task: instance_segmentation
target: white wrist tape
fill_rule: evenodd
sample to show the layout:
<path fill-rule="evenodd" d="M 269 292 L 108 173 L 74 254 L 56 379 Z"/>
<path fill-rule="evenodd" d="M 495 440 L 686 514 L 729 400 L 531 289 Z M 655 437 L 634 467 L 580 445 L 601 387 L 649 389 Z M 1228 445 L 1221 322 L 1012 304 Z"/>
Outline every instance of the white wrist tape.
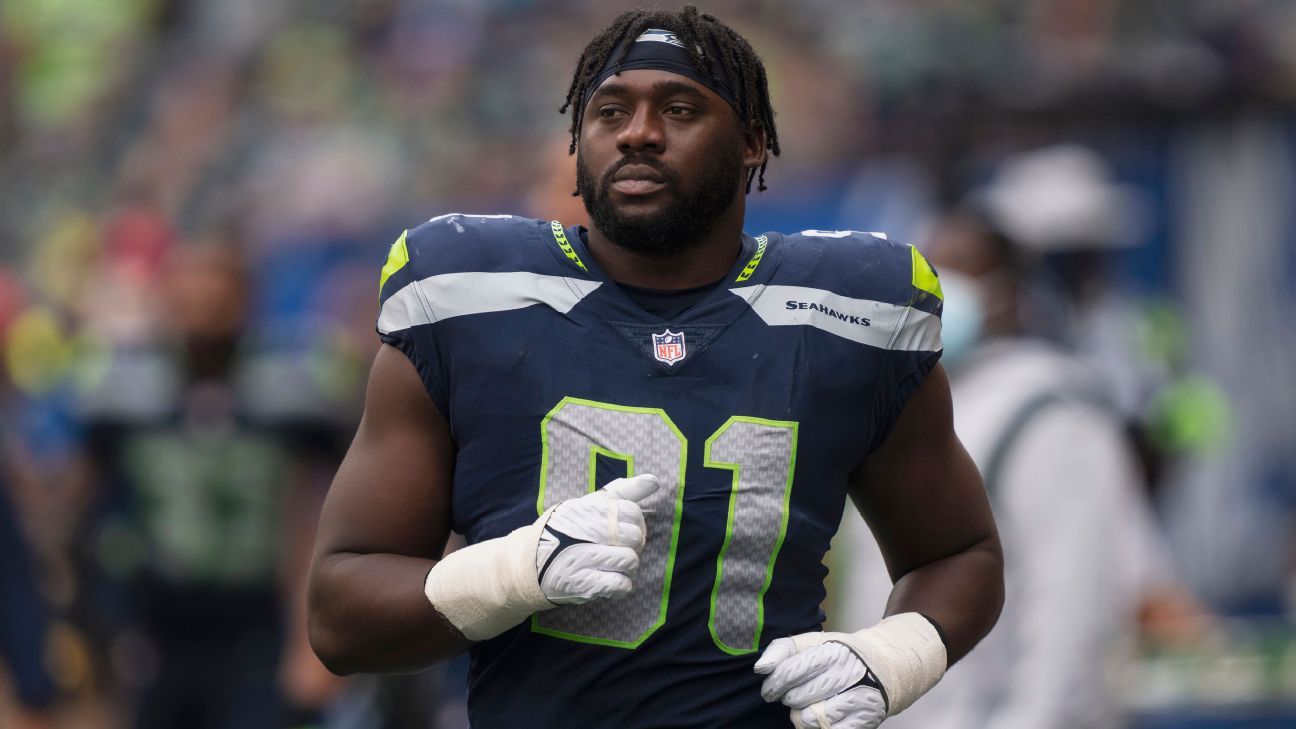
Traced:
<path fill-rule="evenodd" d="M 427 575 L 424 587 L 425 594 L 434 607 L 469 640 L 478 641 L 489 639 L 519 624 L 537 611 L 554 607 L 540 588 L 536 567 L 537 544 L 551 509 L 534 523 L 518 529 L 503 537 L 487 540 L 459 549 L 438 562 Z"/>
<path fill-rule="evenodd" d="M 889 617 L 870 628 L 849 634 L 835 633 L 824 634 L 849 646 L 861 657 L 885 689 L 887 701 L 887 716 L 893 716 L 908 707 L 937 683 L 947 668 L 946 648 L 933 624 L 915 611 Z"/>

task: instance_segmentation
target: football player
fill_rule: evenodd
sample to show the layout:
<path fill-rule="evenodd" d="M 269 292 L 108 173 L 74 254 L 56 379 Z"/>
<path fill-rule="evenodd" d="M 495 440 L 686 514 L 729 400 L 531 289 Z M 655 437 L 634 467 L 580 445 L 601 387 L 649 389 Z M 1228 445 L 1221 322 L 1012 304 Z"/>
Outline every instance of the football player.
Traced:
<path fill-rule="evenodd" d="M 590 228 L 503 215 L 443 215 L 407 232 L 393 245 L 380 277 L 382 347 L 371 370 L 365 415 L 324 507 L 311 581 L 312 641 L 320 657 L 337 673 L 410 670 L 470 650 L 469 713 L 475 727 L 872 727 L 911 704 L 988 631 L 1001 608 L 1003 559 L 979 475 L 952 431 L 948 382 L 939 364 L 940 281 L 916 250 L 875 235 L 843 231 L 744 234 L 745 197 L 779 147 L 762 62 L 741 35 L 691 8 L 625 13 L 585 47 L 568 94 L 580 194 L 591 217 Z M 873 529 L 896 583 L 883 621 L 853 633 L 822 633 L 823 561 L 849 496 Z M 469 546 L 440 558 L 450 530 L 462 532 Z"/>

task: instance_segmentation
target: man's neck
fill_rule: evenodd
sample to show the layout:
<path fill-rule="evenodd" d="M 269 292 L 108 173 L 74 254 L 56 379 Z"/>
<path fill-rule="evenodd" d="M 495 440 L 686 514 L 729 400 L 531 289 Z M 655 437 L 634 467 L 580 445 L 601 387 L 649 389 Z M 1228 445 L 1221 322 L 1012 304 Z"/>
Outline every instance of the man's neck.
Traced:
<path fill-rule="evenodd" d="M 743 210 L 741 205 L 736 205 L 736 216 L 732 210 L 719 219 L 703 241 L 677 253 L 661 255 L 627 249 L 612 242 L 597 229 L 591 228 L 588 233 L 587 249 L 602 269 L 613 281 L 647 289 L 688 289 L 713 283 L 724 276 L 732 267 L 741 251 Z"/>

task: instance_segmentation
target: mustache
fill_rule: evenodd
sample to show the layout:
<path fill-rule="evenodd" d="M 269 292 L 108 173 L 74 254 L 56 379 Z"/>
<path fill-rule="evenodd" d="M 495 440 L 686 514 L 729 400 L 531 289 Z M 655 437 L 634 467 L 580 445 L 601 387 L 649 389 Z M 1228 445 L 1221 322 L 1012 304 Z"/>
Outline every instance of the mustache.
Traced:
<path fill-rule="evenodd" d="M 611 167 L 601 180 L 601 187 L 605 190 L 611 186 L 614 176 L 623 168 L 630 165 L 642 165 L 650 168 L 659 174 L 667 185 L 674 186 L 676 181 L 673 173 L 659 162 L 656 158 L 642 154 L 627 154 Z"/>

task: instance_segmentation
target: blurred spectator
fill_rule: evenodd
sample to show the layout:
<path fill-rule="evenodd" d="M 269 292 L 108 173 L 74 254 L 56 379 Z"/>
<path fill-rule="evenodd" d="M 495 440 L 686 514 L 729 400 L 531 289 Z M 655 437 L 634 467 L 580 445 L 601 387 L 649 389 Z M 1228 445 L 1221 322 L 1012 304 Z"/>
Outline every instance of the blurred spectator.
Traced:
<path fill-rule="evenodd" d="M 6 713 L 7 697 L 0 696 L 0 720 L 19 729 L 43 729 L 51 725 L 48 710 L 56 697 L 57 687 L 47 668 L 46 651 L 51 621 L 50 608 L 38 588 L 31 550 L 14 505 L 10 475 L 12 459 L 8 412 L 12 409 L 10 384 L 4 367 L 0 367 L 0 410 L 7 413 L 0 428 L 0 597 L 0 674 L 7 674 L 8 684 L 18 703 Z M 7 271 L 0 267 L 0 361 L 7 359 L 6 345 L 11 325 L 26 304 L 21 284 Z M 0 691 L 5 691 L 4 681 L 0 681 Z"/>
<path fill-rule="evenodd" d="M 1037 287 L 1036 296 L 1050 299 L 1053 322 L 1037 313 L 1026 324 L 1070 345 L 1077 354 L 1088 359 L 1107 383 L 1122 418 L 1140 420 L 1154 391 L 1166 381 L 1165 363 L 1146 361 L 1136 346 L 1137 304 L 1120 290 L 1112 269 L 1111 254 L 1134 246 L 1146 240 L 1149 214 L 1146 196 L 1135 186 L 1115 183 L 1107 164 L 1096 152 L 1078 144 L 1064 144 L 1026 152 L 1004 160 L 991 185 L 979 197 L 980 204 L 998 226 L 1035 259 L 1051 263 L 1046 287 Z"/>
<path fill-rule="evenodd" d="M 1061 343 L 1101 380 L 1112 414 L 1125 429 L 1141 470 L 1144 489 L 1153 499 L 1181 485 L 1173 482 L 1176 469 L 1215 448 L 1228 429 L 1229 408 L 1217 385 L 1187 369 L 1188 336 L 1174 311 L 1146 303 L 1146 295 L 1130 291 L 1116 271 L 1116 255 L 1142 245 L 1149 236 L 1151 204 L 1142 188 L 1116 181 L 1108 163 L 1091 148 L 1071 142 L 1023 152 L 1003 161 L 990 185 L 975 198 L 990 223 L 1017 245 L 1018 268 L 1032 263 L 1035 275 L 1024 279 L 1019 299 L 1032 301 L 1032 307 L 1022 310 L 1021 329 Z M 1134 581 L 1146 633 L 1172 639 L 1201 626 L 1192 613 L 1198 606 L 1173 584 L 1149 591 Z M 1169 566 L 1168 553 L 1158 558 Z"/>
<path fill-rule="evenodd" d="M 1179 592 L 1143 491 L 1135 457 L 1102 379 L 1073 355 L 1041 339 L 1025 336 L 1022 322 L 1031 305 L 1022 288 L 1028 274 L 1020 251 L 984 220 L 967 212 L 943 219 L 932 238 L 930 259 L 940 272 L 945 298 L 943 362 L 950 372 L 956 430 L 981 471 L 994 506 L 1006 557 L 1006 600 L 1003 615 L 991 634 L 921 702 L 887 723 L 889 727 L 1035 729 L 1119 726 L 1120 703 L 1106 668 L 1116 649 L 1135 635 L 1138 604 L 1146 593 Z M 867 555 L 849 567 L 851 584 L 842 624 L 880 614 L 891 584 L 875 545 L 864 535 L 852 552 Z"/>
<path fill-rule="evenodd" d="M 110 363 L 82 402 L 90 446 L 103 486 L 103 510 L 93 527 L 95 556 L 103 577 L 120 588 L 121 624 L 114 627 L 114 658 L 127 681 L 136 685 L 135 725 L 144 729 L 195 726 L 222 728 L 279 727 L 293 708 L 322 709 L 339 687 L 306 648 L 299 614 L 305 567 L 321 493 L 321 475 L 332 467 L 337 440 L 334 423 L 316 417 L 324 399 L 310 389 L 310 378 L 254 350 L 245 335 L 250 298 L 249 279 L 236 246 L 207 243 L 177 249 L 156 283 L 165 317 L 150 342 L 129 341 L 110 350 Z"/>

